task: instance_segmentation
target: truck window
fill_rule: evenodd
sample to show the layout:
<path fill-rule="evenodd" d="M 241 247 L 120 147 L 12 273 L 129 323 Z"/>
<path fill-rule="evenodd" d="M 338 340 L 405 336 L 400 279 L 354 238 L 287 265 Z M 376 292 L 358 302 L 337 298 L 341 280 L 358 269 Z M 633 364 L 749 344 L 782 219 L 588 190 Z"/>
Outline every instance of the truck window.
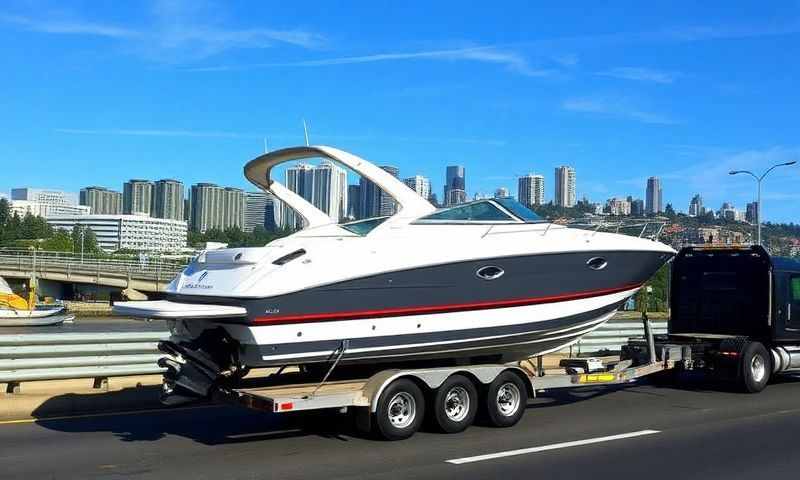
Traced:
<path fill-rule="evenodd" d="M 791 275 L 789 279 L 789 298 L 787 307 L 787 327 L 794 329 L 800 328 L 800 275 Z"/>
<path fill-rule="evenodd" d="M 796 303 L 800 303 L 800 275 L 796 275 L 791 277 L 791 281 L 790 285 L 792 302 Z"/>

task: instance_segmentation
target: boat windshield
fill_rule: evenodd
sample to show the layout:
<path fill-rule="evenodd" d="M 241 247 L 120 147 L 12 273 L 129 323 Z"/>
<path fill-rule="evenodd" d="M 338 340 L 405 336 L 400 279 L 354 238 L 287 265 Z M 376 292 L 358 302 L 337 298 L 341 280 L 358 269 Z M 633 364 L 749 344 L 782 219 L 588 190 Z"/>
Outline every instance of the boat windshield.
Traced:
<path fill-rule="evenodd" d="M 544 220 L 531 210 L 519 202 L 510 197 L 504 197 L 500 198 L 495 198 L 494 200 L 517 217 L 526 222 L 540 222 Z"/>
<path fill-rule="evenodd" d="M 379 225 L 389 218 L 389 216 L 382 216 L 380 217 L 375 217 L 341 224 L 338 226 L 342 227 L 351 232 L 362 236 L 366 235 Z"/>
<path fill-rule="evenodd" d="M 517 220 L 505 212 L 489 200 L 480 200 L 442 210 L 418 219 L 422 222 L 513 222 Z"/>

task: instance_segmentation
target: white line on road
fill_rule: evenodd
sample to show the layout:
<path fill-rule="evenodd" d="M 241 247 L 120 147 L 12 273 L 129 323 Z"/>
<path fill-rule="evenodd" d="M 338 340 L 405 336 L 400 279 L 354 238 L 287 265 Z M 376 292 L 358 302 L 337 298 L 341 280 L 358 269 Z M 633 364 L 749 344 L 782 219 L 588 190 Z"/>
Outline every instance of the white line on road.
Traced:
<path fill-rule="evenodd" d="M 547 445 L 535 447 L 506 451 L 476 456 L 446 460 L 447 463 L 456 464 L 463 464 L 483 461 L 506 457 L 566 448 L 591 444 L 599 443 L 661 433 L 657 430 L 642 430 L 639 431 L 607 436 Z"/>

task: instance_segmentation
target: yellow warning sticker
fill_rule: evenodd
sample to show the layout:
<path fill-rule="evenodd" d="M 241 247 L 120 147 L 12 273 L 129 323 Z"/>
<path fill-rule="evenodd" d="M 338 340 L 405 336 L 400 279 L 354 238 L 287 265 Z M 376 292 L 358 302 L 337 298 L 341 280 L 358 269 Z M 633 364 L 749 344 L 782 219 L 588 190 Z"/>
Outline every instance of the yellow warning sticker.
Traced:
<path fill-rule="evenodd" d="M 616 375 L 609 373 L 602 373 L 598 374 L 585 374 L 581 375 L 580 379 L 580 383 L 597 383 L 610 382 L 616 380 Z"/>

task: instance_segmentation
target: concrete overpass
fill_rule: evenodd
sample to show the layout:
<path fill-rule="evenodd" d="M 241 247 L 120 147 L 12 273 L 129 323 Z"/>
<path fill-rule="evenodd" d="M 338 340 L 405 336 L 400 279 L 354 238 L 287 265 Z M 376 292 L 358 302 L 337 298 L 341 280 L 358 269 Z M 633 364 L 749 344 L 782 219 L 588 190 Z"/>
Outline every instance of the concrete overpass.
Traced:
<path fill-rule="evenodd" d="M 152 258 L 142 260 L 125 258 L 96 258 L 72 253 L 37 251 L 34 257 L 33 250 L 0 250 L 0 276 L 7 278 L 29 279 L 35 273 L 37 279 L 65 283 L 91 284 L 106 287 L 125 289 L 129 287 L 142 292 L 153 293 L 163 291 L 166 286 L 185 266 L 185 262 Z"/>

